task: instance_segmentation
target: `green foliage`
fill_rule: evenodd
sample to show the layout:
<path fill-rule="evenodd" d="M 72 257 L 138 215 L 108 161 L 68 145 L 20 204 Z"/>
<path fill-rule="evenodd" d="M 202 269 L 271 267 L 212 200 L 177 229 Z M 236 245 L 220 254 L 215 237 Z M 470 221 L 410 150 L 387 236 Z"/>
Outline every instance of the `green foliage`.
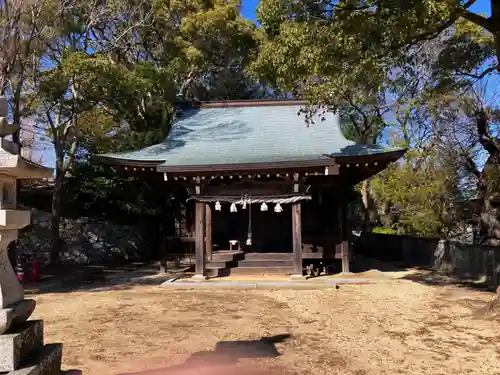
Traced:
<path fill-rule="evenodd" d="M 498 63 L 492 35 L 495 31 L 492 24 L 500 24 L 500 19 L 487 21 L 483 16 L 471 12 L 467 9 L 474 1 L 441 0 L 407 1 L 380 0 L 372 1 L 319 1 L 301 0 L 297 1 L 263 0 L 259 3 L 258 17 L 265 35 L 258 58 L 252 65 L 252 72 L 263 79 L 285 89 L 310 98 L 316 102 L 331 105 L 349 104 L 366 105 L 367 99 L 374 100 L 383 90 L 393 93 L 392 101 L 399 104 L 406 102 L 413 107 L 409 99 L 417 93 L 422 97 L 444 93 L 470 83 L 476 79 L 472 75 L 478 74 L 482 75 L 494 71 Z M 427 73 L 416 69 L 422 62 L 426 64 Z M 431 48 L 432 61 L 425 61 Z M 400 90 L 413 92 L 410 96 Z M 493 1 L 492 7 L 500 7 Z M 424 76 L 427 83 L 423 85 Z"/>
<path fill-rule="evenodd" d="M 401 234 L 424 236 L 445 236 L 454 227 L 456 220 L 454 207 L 459 195 L 457 191 L 458 177 L 454 171 L 439 162 L 439 155 L 434 152 L 425 152 L 413 150 L 408 152 L 402 162 L 394 164 L 373 179 L 371 186 L 374 197 L 378 203 L 399 208 L 401 212 L 400 219 L 391 228 Z"/>
<path fill-rule="evenodd" d="M 360 188 L 365 198 L 372 192 L 380 207 L 390 203 L 402 209 L 403 217 L 395 224 L 398 232 L 426 235 L 445 235 L 453 226 L 455 219 L 454 199 L 458 196 L 461 168 L 439 156 L 438 144 L 442 141 L 444 127 L 451 125 L 442 119 L 452 117 L 450 107 L 458 95 L 480 77 L 497 71 L 500 52 L 494 45 L 493 33 L 497 32 L 496 24 L 500 24 L 500 5 L 491 1 L 493 11 L 490 20 L 467 9 L 475 1 L 439 0 L 411 1 L 377 0 L 321 1 L 300 0 L 296 1 L 262 0 L 259 5 L 258 18 L 265 33 L 258 58 L 251 65 L 252 72 L 258 77 L 300 97 L 308 98 L 322 110 L 333 108 L 340 111 L 342 128 L 346 137 L 357 142 L 372 144 L 378 142 L 382 131 L 390 130 L 389 136 L 398 140 L 400 145 L 414 148 L 401 165 L 394 165 L 372 181 L 372 189 L 367 189 L 368 182 Z M 455 150 L 458 155 L 470 148 L 466 147 Z M 369 198 L 365 200 L 365 212 L 368 212 Z"/>
<path fill-rule="evenodd" d="M 87 216 L 119 222 L 130 223 L 140 221 L 146 217 L 158 215 L 165 196 L 158 185 L 144 179 L 133 177 L 121 177 L 107 167 L 99 166 L 80 159 L 73 169 L 71 175 L 67 177 L 63 186 L 63 209 L 65 215 L 74 216 Z"/>
<path fill-rule="evenodd" d="M 157 182 L 141 178 L 124 178 L 117 175 L 108 167 L 99 166 L 89 160 L 89 154 L 126 151 L 158 143 L 168 134 L 174 115 L 174 102 L 180 97 L 206 100 L 215 99 L 243 99 L 265 95 L 265 91 L 245 73 L 245 67 L 255 55 L 259 36 L 254 24 L 240 17 L 238 2 L 195 0 L 183 1 L 145 0 L 127 0 L 89 4 L 77 1 L 71 9 L 52 9 L 62 15 L 51 24 L 50 46 L 45 57 L 53 63 L 39 77 L 33 108 L 40 121 L 45 121 L 49 136 L 56 146 L 61 173 L 68 174 L 62 188 L 64 209 L 99 216 L 112 215 L 115 219 L 134 213 L 157 213 L 165 197 L 165 191 L 159 190 Z"/>
<path fill-rule="evenodd" d="M 387 228 L 381 227 L 375 227 L 373 228 L 372 229 L 373 234 L 374 233 L 394 235 L 399 233 L 394 229 Z"/>

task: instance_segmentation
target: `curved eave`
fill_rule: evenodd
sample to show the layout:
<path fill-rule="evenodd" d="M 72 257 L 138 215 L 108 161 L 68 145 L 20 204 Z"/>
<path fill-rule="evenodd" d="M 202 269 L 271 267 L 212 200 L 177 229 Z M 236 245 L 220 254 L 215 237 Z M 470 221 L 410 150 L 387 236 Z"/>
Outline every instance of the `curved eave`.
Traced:
<path fill-rule="evenodd" d="M 3 159 L 3 164 L 0 168 L 0 174 L 13 178 L 18 179 L 39 179 L 48 178 L 52 177 L 53 173 L 53 169 L 34 163 L 18 155 L 9 155 Z"/>
<path fill-rule="evenodd" d="M 387 151 L 377 153 L 352 156 L 332 156 L 328 158 L 315 159 L 310 160 L 274 162 L 252 163 L 224 164 L 188 165 L 177 165 L 173 166 L 163 165 L 158 165 L 156 168 L 158 172 L 169 173 L 190 173 L 188 174 L 198 173 L 217 172 L 221 173 L 251 171 L 272 171 L 287 170 L 297 168 L 304 169 L 333 166 L 339 164 L 380 162 L 383 163 L 390 163 L 396 161 L 406 153 L 407 149 L 397 149 L 399 150 Z"/>
<path fill-rule="evenodd" d="M 340 156 L 336 157 L 337 162 L 340 164 L 355 163 L 364 160 L 372 162 L 384 162 L 389 163 L 394 162 L 403 157 L 408 150 L 408 148 L 399 148 L 401 149 L 396 149 L 389 151 L 380 152 L 380 153 L 365 154 L 353 156 Z"/>
<path fill-rule="evenodd" d="M 22 158 L 21 164 L 26 172 L 24 173 L 27 177 L 25 178 L 32 179 L 38 179 L 49 178 L 53 176 L 53 169 L 38 164 L 28 160 L 24 158 Z"/>
<path fill-rule="evenodd" d="M 174 166 L 162 165 L 166 160 L 142 160 L 126 159 L 115 156 L 103 154 L 99 155 L 92 155 L 91 160 L 101 164 L 115 166 L 134 167 L 153 168 L 162 173 L 201 173 L 214 172 L 225 173 L 237 171 L 246 171 L 287 170 L 295 168 L 305 169 L 332 166 L 337 164 L 364 163 L 376 162 L 389 163 L 396 161 L 406 153 L 408 149 L 399 149 L 397 150 L 387 151 L 369 154 L 363 154 L 352 156 L 335 156 L 333 155 L 329 158 L 295 161 L 271 162 L 253 163 L 221 164 L 191 165 L 178 165 Z"/>
<path fill-rule="evenodd" d="M 154 168 L 160 165 L 166 161 L 164 160 L 143 160 L 125 159 L 117 157 L 104 154 L 99 155 L 91 155 L 91 160 L 97 163 L 101 164 L 114 166 L 141 167 L 145 167 Z"/>

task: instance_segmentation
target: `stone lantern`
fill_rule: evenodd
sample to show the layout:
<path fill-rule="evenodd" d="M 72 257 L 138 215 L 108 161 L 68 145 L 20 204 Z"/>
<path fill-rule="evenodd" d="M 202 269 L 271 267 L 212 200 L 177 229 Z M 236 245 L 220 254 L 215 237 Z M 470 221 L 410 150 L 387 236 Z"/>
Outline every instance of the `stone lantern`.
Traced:
<path fill-rule="evenodd" d="M 28 320 L 35 308 L 35 301 L 31 299 L 25 299 L 23 287 L 19 282 L 9 259 L 7 249 L 9 244 L 18 238 L 18 231 L 30 224 L 30 211 L 17 210 L 16 184 L 18 179 L 38 179 L 52 176 L 52 170 L 35 164 L 21 157 L 18 146 L 4 137 L 18 130 L 7 122 L 7 101 L 0 97 L 0 373 L 20 375 L 54 375 L 60 373 L 62 350 L 61 344 L 43 345 L 43 322 L 39 320 Z"/>

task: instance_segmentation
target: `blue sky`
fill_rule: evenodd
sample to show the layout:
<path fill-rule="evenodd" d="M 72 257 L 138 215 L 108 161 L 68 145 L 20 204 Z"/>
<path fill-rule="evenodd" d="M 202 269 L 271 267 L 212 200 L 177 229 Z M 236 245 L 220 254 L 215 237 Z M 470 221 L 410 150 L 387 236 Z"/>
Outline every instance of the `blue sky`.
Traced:
<path fill-rule="evenodd" d="M 483 14 L 490 15 L 491 13 L 491 7 L 490 0 L 477 0 L 477 1 L 471 8 L 472 11 Z"/>
<path fill-rule="evenodd" d="M 242 0 L 243 5 L 242 8 L 242 15 L 246 18 L 253 20 L 255 20 L 255 13 L 259 0 Z"/>

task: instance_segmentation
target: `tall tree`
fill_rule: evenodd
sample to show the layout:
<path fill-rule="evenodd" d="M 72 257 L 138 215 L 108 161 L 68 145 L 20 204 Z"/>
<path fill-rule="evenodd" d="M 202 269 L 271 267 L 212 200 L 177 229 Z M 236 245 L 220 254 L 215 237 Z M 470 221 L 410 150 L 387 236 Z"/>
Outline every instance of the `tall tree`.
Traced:
<path fill-rule="evenodd" d="M 459 176 L 453 166 L 445 161 L 439 153 L 434 150 L 424 150 L 420 148 L 409 151 L 401 162 L 392 165 L 375 178 L 372 184 L 372 189 L 376 200 L 383 206 L 396 208 L 400 210 L 399 219 L 392 223 L 392 229 L 402 234 L 435 237 L 445 237 L 454 230 L 458 217 L 459 212 L 456 208 L 460 194 L 458 188 Z"/>
<path fill-rule="evenodd" d="M 484 67 L 483 75 L 498 69 L 498 57 L 500 53 L 500 3 L 495 0 L 490 0 L 492 15 L 487 17 L 469 10 L 476 0 L 435 0 L 415 1 L 371 0 L 330 0 L 314 1 L 302 0 L 291 2 L 286 2 L 279 0 L 264 0 L 260 3 L 258 15 L 263 28 L 271 38 L 265 49 L 266 58 L 268 52 L 267 47 L 276 49 L 277 55 L 274 59 L 283 59 L 282 51 L 288 50 L 302 57 L 290 74 L 306 68 L 306 54 L 312 58 L 314 68 L 320 72 L 328 70 L 350 75 L 371 71 L 384 60 L 404 57 L 404 52 L 409 52 L 419 47 L 421 43 L 445 34 L 447 47 L 442 54 L 443 63 L 452 63 L 454 70 L 469 74 L 473 68 Z M 302 52 L 296 48 L 301 44 L 305 46 Z M 351 64 L 351 70 L 345 70 L 346 64 Z M 314 52 L 320 53 L 318 57 L 314 57 Z M 280 42 L 285 43 L 280 49 Z"/>
<path fill-rule="evenodd" d="M 432 139 L 424 144 L 429 151 L 440 140 L 439 120 L 441 105 L 435 105 L 437 101 L 447 102 L 446 94 L 460 95 L 477 80 L 499 72 L 500 39 L 500 2 L 491 0 L 492 13 L 489 17 L 472 12 L 471 7 L 477 1 L 449 0 L 404 1 L 380 0 L 336 0 L 314 1 L 302 0 L 291 2 L 276 0 L 261 0 L 257 14 L 265 35 L 259 55 L 251 68 L 261 77 L 284 88 L 306 95 L 318 103 L 332 103 L 338 107 L 347 90 L 362 93 L 353 100 L 358 104 L 388 88 L 393 93 L 396 122 L 403 126 L 409 122 L 420 124 L 418 131 L 426 132 Z M 476 113 L 478 141 L 489 154 L 488 171 L 494 176 L 494 169 L 500 169 L 496 141 L 491 134 L 488 111 L 478 106 Z M 500 227 L 489 229 L 490 233 L 500 231 Z"/>
<path fill-rule="evenodd" d="M 204 99 L 213 97 L 226 98 L 231 95 L 260 95 L 260 89 L 243 71 L 257 48 L 256 26 L 239 16 L 238 2 L 194 0 L 186 1 L 142 0 L 90 1 L 62 1 L 52 1 L 48 11 L 52 36 L 40 58 L 44 67 L 36 76 L 36 90 L 32 96 L 37 99 L 32 108 L 41 126 L 45 128 L 53 142 L 56 156 L 56 172 L 52 211 L 52 260 L 57 261 L 60 250 L 59 227 L 64 176 L 72 170 L 77 154 L 99 149 L 109 151 L 142 146 L 160 141 L 168 133 L 174 114 L 173 104 L 179 97 Z M 106 140 L 97 142 L 98 138 Z"/>
<path fill-rule="evenodd" d="M 450 111 L 450 124 L 442 135 L 441 148 L 445 149 L 447 153 L 453 161 L 456 169 L 462 171 L 463 181 L 468 184 L 467 188 L 470 192 L 469 199 L 474 199 L 480 202 L 481 211 L 479 223 L 482 242 L 488 244 L 496 246 L 500 245 L 500 182 L 500 152 L 498 126 L 500 119 L 500 110 L 495 100 L 489 100 L 484 88 L 476 85 L 464 95 L 455 100 L 455 106 L 454 111 Z"/>
<path fill-rule="evenodd" d="M 85 112 L 92 110 L 104 97 L 109 96 L 111 83 L 116 80 L 116 70 L 104 52 L 104 44 L 96 36 L 97 30 L 106 30 L 108 37 L 108 44 L 115 43 L 127 34 L 148 21 L 148 14 L 142 14 L 142 20 L 135 23 L 134 19 L 140 18 L 121 2 L 52 0 L 45 2 L 43 10 L 35 25 L 44 24 L 47 36 L 35 58 L 39 63 L 39 68 L 33 75 L 33 88 L 27 93 L 32 101 L 29 114 L 47 134 L 53 143 L 55 155 L 55 183 L 52 204 L 52 242 L 51 261 L 57 261 L 61 245 L 59 230 L 61 211 L 61 196 L 64 177 L 71 168 L 78 148 L 78 141 L 81 130 L 81 118 Z M 122 18 L 127 10 L 131 15 L 130 19 Z"/>
<path fill-rule="evenodd" d="M 18 130 L 13 135 L 13 141 L 21 147 L 20 133 L 25 106 L 30 104 L 26 102 L 26 92 L 33 90 L 33 78 L 41 67 L 39 57 L 47 39 L 47 25 L 44 21 L 44 16 L 49 0 L 7 0 L 0 3 L 0 43 L 2 47 L 0 51 L 0 94 L 8 100 L 11 122 Z"/>

